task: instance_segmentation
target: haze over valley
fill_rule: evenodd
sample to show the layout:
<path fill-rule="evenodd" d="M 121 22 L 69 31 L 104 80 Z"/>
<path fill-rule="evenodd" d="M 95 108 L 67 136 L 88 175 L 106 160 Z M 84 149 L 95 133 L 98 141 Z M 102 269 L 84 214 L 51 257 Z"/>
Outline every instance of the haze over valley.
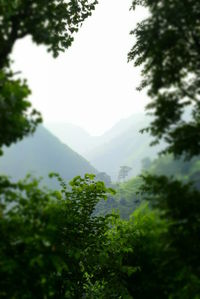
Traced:
<path fill-rule="evenodd" d="M 67 144 L 74 150 L 84 157 L 100 172 L 105 172 L 111 177 L 113 181 L 117 181 L 120 166 L 126 165 L 132 168 L 129 174 L 129 177 L 137 175 L 140 173 L 142 166 L 142 160 L 147 157 L 150 159 L 154 159 L 162 148 L 162 145 L 151 147 L 150 146 L 152 139 L 147 133 L 141 134 L 140 130 L 148 126 L 150 119 L 143 114 L 134 114 L 130 117 L 117 122 L 110 130 L 99 136 L 92 136 L 81 128 L 68 123 L 47 123 L 46 127 L 59 138 L 63 142 Z"/>
<path fill-rule="evenodd" d="M 156 157 L 159 150 L 161 150 L 161 146 L 155 147 L 148 146 L 152 140 L 147 133 L 141 134 L 140 130 L 148 125 L 148 121 L 144 114 L 136 114 L 119 122 L 108 131 L 100 136 L 92 136 L 81 128 L 70 124 L 46 124 L 46 129 L 44 126 L 40 126 L 34 135 L 26 138 L 22 141 L 8 148 L 4 148 L 4 155 L 0 159 L 0 171 L 12 177 L 16 180 L 21 179 L 28 173 L 37 176 L 44 177 L 44 181 L 51 185 L 48 179 L 49 172 L 58 172 L 67 182 L 75 176 L 90 173 L 104 172 L 111 177 L 112 181 L 117 181 L 120 167 L 125 165 L 132 168 L 127 178 L 138 175 L 141 171 L 143 159 L 148 157 L 151 161 Z"/>

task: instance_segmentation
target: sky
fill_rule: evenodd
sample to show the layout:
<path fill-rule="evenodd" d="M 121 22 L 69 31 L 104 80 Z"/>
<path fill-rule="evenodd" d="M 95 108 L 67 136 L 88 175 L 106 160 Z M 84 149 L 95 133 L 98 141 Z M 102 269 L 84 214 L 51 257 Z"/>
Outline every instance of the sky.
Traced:
<path fill-rule="evenodd" d="M 45 47 L 34 45 L 29 37 L 17 42 L 13 51 L 14 69 L 22 71 L 21 76 L 27 79 L 32 92 L 30 99 L 34 107 L 42 113 L 43 117 L 44 123 L 71 123 L 81 127 L 93 135 L 99 135 L 105 132 L 121 119 L 126 118 L 133 114 L 142 112 L 148 100 L 144 92 L 138 92 L 135 88 L 139 85 L 141 78 L 139 69 L 133 67 L 133 63 L 127 63 L 127 54 L 135 42 L 133 38 L 129 33 L 136 25 L 136 23 L 145 17 L 145 10 L 139 9 L 135 12 L 128 10 L 132 1 L 126 0 L 100 0 L 92 16 L 87 19 L 76 36 L 73 45 L 66 52 L 55 59 L 49 54 L 47 54 Z"/>

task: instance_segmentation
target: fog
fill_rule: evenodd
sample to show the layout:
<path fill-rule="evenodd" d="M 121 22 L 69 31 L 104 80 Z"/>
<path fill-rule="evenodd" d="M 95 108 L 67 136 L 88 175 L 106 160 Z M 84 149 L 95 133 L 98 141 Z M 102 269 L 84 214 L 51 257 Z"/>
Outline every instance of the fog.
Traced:
<path fill-rule="evenodd" d="M 127 64 L 127 54 L 134 42 L 133 37 L 128 34 L 135 26 L 138 21 L 146 15 L 143 9 L 136 12 L 129 11 L 131 1 L 117 0 L 101 0 L 92 16 L 86 20 L 76 37 L 72 47 L 58 58 L 54 60 L 49 53 L 48 56 L 44 47 L 34 45 L 29 38 L 18 41 L 14 49 L 13 57 L 15 70 L 22 70 L 21 76 L 28 79 L 28 82 L 33 92 L 31 98 L 33 105 L 42 113 L 45 124 L 54 123 L 71 123 L 79 126 L 86 130 L 93 135 L 99 135 L 105 132 L 121 119 L 144 110 L 144 106 L 147 101 L 146 94 L 135 91 L 140 81 L 140 70 L 134 68 L 132 64 Z"/>

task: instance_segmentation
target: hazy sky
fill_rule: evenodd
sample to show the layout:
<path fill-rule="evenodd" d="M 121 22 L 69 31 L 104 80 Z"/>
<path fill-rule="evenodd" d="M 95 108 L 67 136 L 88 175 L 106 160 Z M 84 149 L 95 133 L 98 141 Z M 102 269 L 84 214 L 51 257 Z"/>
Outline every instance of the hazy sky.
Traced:
<path fill-rule="evenodd" d="M 39 47 L 34 45 L 29 38 L 17 42 L 14 50 L 15 70 L 23 70 L 23 77 L 27 78 L 32 91 L 31 100 L 35 108 L 39 109 L 43 113 L 44 122 L 68 122 L 81 126 L 93 135 L 97 135 L 102 133 L 108 129 L 121 119 L 142 111 L 147 100 L 145 95 L 136 91 L 135 88 L 139 85 L 140 79 L 139 70 L 134 68 L 131 63 L 127 64 L 127 54 L 134 42 L 133 37 L 128 34 L 140 19 L 144 17 L 144 11 L 140 10 L 136 13 L 128 11 L 132 1 L 126 0 L 99 0 L 100 3 L 91 17 L 86 20 L 76 37 L 72 47 L 56 59 L 53 59 L 51 55 L 46 53 L 45 47 Z"/>

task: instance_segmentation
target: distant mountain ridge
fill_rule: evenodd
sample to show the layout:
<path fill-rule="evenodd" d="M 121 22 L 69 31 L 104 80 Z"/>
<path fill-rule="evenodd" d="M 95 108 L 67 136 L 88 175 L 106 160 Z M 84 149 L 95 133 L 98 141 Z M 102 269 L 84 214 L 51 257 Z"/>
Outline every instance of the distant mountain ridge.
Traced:
<path fill-rule="evenodd" d="M 84 132 L 87 136 L 86 140 L 80 131 L 83 130 L 79 128 L 79 138 L 75 140 L 77 144 L 73 143 L 73 137 L 70 141 L 71 135 L 75 136 L 72 124 L 70 133 L 70 126 L 66 125 L 68 127 L 68 131 L 60 133 L 59 125 L 53 131 L 57 136 L 68 144 L 69 140 L 72 148 L 75 148 L 88 160 L 100 171 L 105 172 L 112 177 L 113 180 L 116 180 L 119 172 L 120 166 L 125 165 L 130 166 L 132 169 L 129 176 L 139 175 L 142 165 L 142 160 L 147 157 L 151 159 L 156 158 L 157 154 L 163 147 L 162 143 L 154 148 L 150 146 L 152 139 L 147 133 L 141 134 L 140 130 L 148 126 L 151 119 L 144 114 L 136 114 L 126 119 L 123 119 L 101 136 L 93 137 Z"/>
<path fill-rule="evenodd" d="M 99 136 L 93 136 L 79 126 L 69 123 L 63 123 L 65 122 L 57 123 L 45 123 L 45 127 L 56 136 L 63 142 L 69 146 L 74 150 L 83 156 L 87 156 L 87 153 L 104 144 L 108 142 L 112 139 L 118 136 L 127 130 L 133 124 L 140 122 L 144 118 L 144 114 L 136 114 L 128 118 L 122 119 L 118 122 L 110 129 L 103 134 Z"/>
<path fill-rule="evenodd" d="M 134 120 L 131 126 L 123 132 L 117 136 L 106 143 L 95 149 L 87 153 L 86 158 L 100 171 L 104 171 L 109 174 L 112 178 L 112 180 L 116 181 L 119 173 L 120 166 L 126 165 L 132 168 L 129 177 L 138 175 L 140 173 L 142 166 L 142 160 L 147 157 L 151 159 L 155 159 L 162 148 L 162 144 L 158 146 L 151 147 L 150 144 L 152 139 L 147 133 L 141 134 L 140 130 L 148 126 L 149 120 L 144 119 L 139 122 L 134 123 Z"/>
<path fill-rule="evenodd" d="M 47 179 L 49 172 L 57 172 L 67 181 L 78 175 L 83 175 L 86 173 L 97 173 L 97 170 L 84 158 L 74 151 L 68 146 L 64 144 L 56 137 L 45 128 L 43 126 L 39 126 L 33 136 L 30 136 L 15 144 L 8 148 L 4 148 L 4 155 L 0 159 L 0 172 L 10 176 L 16 180 L 23 178 L 27 173 L 31 173 L 36 176 L 43 176 L 48 185 L 53 184 Z"/>
<path fill-rule="evenodd" d="M 47 129 L 64 143 L 66 144 L 75 151 L 81 155 L 82 155 L 89 150 L 90 150 L 96 146 L 96 138 L 91 136 L 90 134 L 83 129 L 78 126 L 68 123 L 48 123 L 44 125 Z"/>

